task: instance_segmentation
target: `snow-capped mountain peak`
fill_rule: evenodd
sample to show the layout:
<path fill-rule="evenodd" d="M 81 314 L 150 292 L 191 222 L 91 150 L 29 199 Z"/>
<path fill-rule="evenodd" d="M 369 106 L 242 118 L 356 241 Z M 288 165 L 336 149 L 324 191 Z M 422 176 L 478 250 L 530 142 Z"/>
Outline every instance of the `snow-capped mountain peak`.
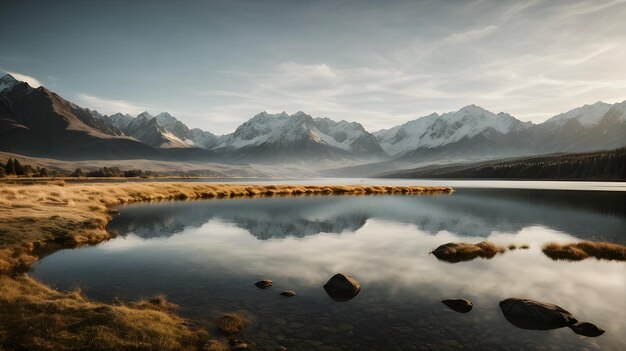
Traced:
<path fill-rule="evenodd" d="M 151 114 L 146 111 L 143 112 L 136 116 L 136 118 L 141 119 L 145 119 L 149 120 L 155 117 L 151 115 Z"/>
<path fill-rule="evenodd" d="M 13 88 L 14 86 L 19 84 L 20 82 L 11 75 L 9 74 L 5 74 L 4 76 L 0 78 L 0 92 L 6 90 Z"/>
<path fill-rule="evenodd" d="M 297 154 L 298 150 L 310 152 L 317 150 L 323 155 L 336 153 L 358 157 L 379 157 L 385 154 L 373 136 L 369 133 L 358 123 L 336 122 L 327 118 L 314 118 L 302 111 L 289 115 L 285 112 L 271 114 L 263 111 L 239 126 L 234 133 L 224 136 L 215 148 L 236 153 L 255 148 L 266 150 L 270 149 L 277 153 Z"/>
<path fill-rule="evenodd" d="M 609 110 L 611 109 L 612 105 L 599 101 L 593 104 L 587 104 L 564 113 L 559 114 L 549 119 L 545 123 L 549 124 L 562 125 L 571 120 L 577 120 L 582 126 L 589 126 L 596 125 Z"/>
<path fill-rule="evenodd" d="M 491 130 L 501 134 L 505 134 L 513 130 L 523 129 L 528 125 L 505 113 L 495 114 L 478 106 L 472 104 L 464 107 L 457 111 L 449 112 L 439 115 L 435 113 L 406 123 L 387 130 L 382 130 L 374 133 L 384 150 L 392 156 L 400 155 L 421 148 L 430 148 L 439 147 L 456 142 L 464 138 L 471 138 Z"/>

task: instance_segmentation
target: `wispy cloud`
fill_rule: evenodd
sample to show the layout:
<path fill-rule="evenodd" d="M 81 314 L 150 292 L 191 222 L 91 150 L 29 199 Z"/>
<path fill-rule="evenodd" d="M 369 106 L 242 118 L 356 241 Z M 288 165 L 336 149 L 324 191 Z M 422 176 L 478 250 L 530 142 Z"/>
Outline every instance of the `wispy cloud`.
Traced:
<path fill-rule="evenodd" d="M 494 25 L 490 25 L 483 28 L 471 30 L 459 33 L 454 33 L 445 38 L 445 40 L 460 42 L 475 40 L 486 36 L 492 33 L 498 29 L 498 26 Z"/>
<path fill-rule="evenodd" d="M 8 71 L 4 71 L 14 77 L 16 79 L 27 83 L 31 86 L 36 88 L 37 87 L 41 86 L 42 84 L 39 80 L 31 76 L 15 72 Z"/>
<path fill-rule="evenodd" d="M 83 93 L 76 94 L 77 102 L 85 107 L 97 110 L 99 112 L 105 114 L 123 113 L 134 114 L 138 114 L 144 111 L 155 113 L 161 110 L 151 105 L 132 102 L 126 100 L 105 98 Z"/>

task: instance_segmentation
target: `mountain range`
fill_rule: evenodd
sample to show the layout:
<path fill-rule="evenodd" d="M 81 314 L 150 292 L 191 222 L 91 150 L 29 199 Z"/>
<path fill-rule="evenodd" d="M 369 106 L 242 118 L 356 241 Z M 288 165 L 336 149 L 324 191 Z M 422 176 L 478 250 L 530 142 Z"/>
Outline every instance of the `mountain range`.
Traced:
<path fill-rule="evenodd" d="M 359 123 L 313 117 L 303 112 L 290 115 L 284 112 L 276 114 L 261 112 L 242 124 L 232 134 L 218 135 L 196 128 L 190 128 L 166 111 L 154 116 L 145 111 L 135 116 L 119 113 L 108 116 L 72 103 L 43 87 L 34 88 L 7 74 L 0 79 L 0 150 L 33 156 L 66 159 L 128 159 L 135 158 L 181 160 L 221 160 L 227 162 L 279 163 L 327 160 L 349 161 L 355 164 L 389 161 L 411 163 L 482 160 L 560 152 L 582 152 L 613 149 L 626 145 L 626 101 L 614 104 L 600 102 L 583 106 L 555 116 L 540 124 L 521 121 L 506 113 L 493 113 L 475 105 L 468 105 L 457 111 L 440 114 L 434 113 L 391 128 L 370 133 Z"/>

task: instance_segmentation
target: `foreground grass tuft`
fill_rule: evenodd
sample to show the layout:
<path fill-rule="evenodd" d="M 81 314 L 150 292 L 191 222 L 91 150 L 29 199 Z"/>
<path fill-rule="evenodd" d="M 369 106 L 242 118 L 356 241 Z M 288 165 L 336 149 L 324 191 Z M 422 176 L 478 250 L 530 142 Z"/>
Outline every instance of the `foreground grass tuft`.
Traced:
<path fill-rule="evenodd" d="M 12 278 L 8 277 L 0 277 L 0 345 L 0 349 L 15 350 L 180 350 L 197 350 L 210 340 L 206 331 L 192 329 L 185 320 L 161 309 L 163 304 L 169 306 L 164 300 L 156 304 L 150 301 L 128 305 L 124 304 L 110 305 L 94 302 L 84 298 L 79 292 L 60 292 L 45 286 L 24 275 Z"/>
<path fill-rule="evenodd" d="M 578 243 L 561 244 L 553 242 L 545 245 L 542 248 L 543 253 L 550 258 L 554 260 L 579 261 L 591 257 L 601 260 L 605 260 L 626 261 L 626 245 L 617 244 L 608 242 L 603 242 L 583 241 Z"/>
<path fill-rule="evenodd" d="M 441 245 L 431 252 L 437 259 L 452 263 L 456 263 L 464 261 L 469 261 L 479 257 L 488 259 L 492 258 L 497 254 L 502 254 L 507 250 L 503 247 L 497 246 L 493 243 L 488 241 L 484 241 L 476 244 L 466 243 L 449 243 Z"/>

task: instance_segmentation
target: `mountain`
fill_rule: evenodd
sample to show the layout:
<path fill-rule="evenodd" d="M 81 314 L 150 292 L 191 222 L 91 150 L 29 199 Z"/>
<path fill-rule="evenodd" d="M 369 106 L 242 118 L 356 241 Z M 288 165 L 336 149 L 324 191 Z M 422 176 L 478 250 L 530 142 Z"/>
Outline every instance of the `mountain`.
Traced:
<path fill-rule="evenodd" d="M 370 133 L 359 123 L 312 117 L 304 112 L 271 114 L 262 112 L 240 125 L 233 133 L 219 136 L 203 130 L 189 127 L 166 111 L 152 116 L 147 111 L 135 116 L 118 113 L 109 116 L 75 105 L 43 87 L 33 88 L 9 75 L 4 75 L 0 80 L 0 150 L 38 156 L 57 158 L 141 158 L 187 160 L 220 160 L 224 162 L 251 162 L 255 163 L 339 161 L 347 161 L 343 169 L 333 170 L 345 175 L 359 175 L 377 173 L 391 169 L 408 168 L 435 163 L 452 163 L 471 160 L 480 161 L 523 156 L 568 152 L 572 153 L 615 149 L 626 145 L 626 101 L 614 104 L 599 102 L 559 114 L 540 124 L 522 122 L 503 112 L 496 114 L 475 105 L 468 105 L 457 111 L 440 114 L 434 113 L 386 130 Z"/>
<path fill-rule="evenodd" d="M 0 78 L 0 92 L 4 91 L 5 90 L 9 90 L 20 83 L 20 81 L 16 80 L 14 77 L 9 74 L 7 74 Z"/>
<path fill-rule="evenodd" d="M 470 159 L 481 160 L 561 152 L 582 152 L 614 149 L 626 145 L 626 101 L 612 105 L 600 102 L 590 105 L 586 105 L 555 116 L 544 122 L 536 125 L 529 122 L 522 122 L 505 113 L 496 114 L 474 105 L 464 107 L 458 111 L 439 115 L 435 113 L 387 130 L 382 130 L 374 133 L 381 145 L 395 160 L 405 162 L 453 162 Z"/>
<path fill-rule="evenodd" d="M 36 156 L 72 158 L 83 158 L 96 156 L 100 158 L 109 158 L 158 157 L 158 151 L 132 138 L 121 136 L 119 130 L 94 118 L 89 110 L 80 107 L 62 98 L 44 87 L 32 88 L 27 83 L 16 81 L 11 75 L 5 75 L 0 80 L 0 84 L 3 88 L 0 92 L 0 150 Z"/>
<path fill-rule="evenodd" d="M 590 105 L 585 105 L 557 115 L 545 121 L 544 125 L 562 126 L 574 120 L 575 120 L 583 126 L 588 127 L 599 123 L 602 118 L 612 107 L 612 105 L 600 101 Z"/>
<path fill-rule="evenodd" d="M 494 161 L 488 161 L 477 164 L 433 165 L 419 168 L 385 173 L 382 177 L 399 178 L 452 178 L 475 179 L 548 179 L 571 180 L 617 180 L 622 181 L 626 180 L 626 146 L 615 150 L 586 153 L 560 154 L 546 155 L 525 157 Z"/>
<path fill-rule="evenodd" d="M 302 112 L 298 112 L 292 115 L 283 112 L 279 114 L 270 114 L 266 112 L 262 112 L 238 127 L 234 133 L 224 136 L 214 148 L 216 152 L 227 154 L 240 159 L 273 160 L 288 160 L 297 161 L 309 159 L 338 159 L 342 158 L 359 159 L 368 159 L 383 158 L 388 156 L 378 143 L 375 137 L 364 129 L 359 123 L 342 121 L 336 122 L 327 118 L 314 118 Z"/>
<path fill-rule="evenodd" d="M 528 122 L 524 123 L 505 113 L 495 114 L 475 105 L 468 105 L 455 112 L 451 112 L 440 115 L 436 113 L 414 120 L 387 130 L 382 130 L 374 133 L 384 150 L 394 158 L 403 159 L 412 159 L 439 156 L 444 149 L 447 157 L 472 153 L 476 155 L 481 154 L 515 152 L 517 145 L 512 148 L 507 147 L 502 137 L 510 132 L 526 130 L 533 125 Z"/>
<path fill-rule="evenodd" d="M 541 154 L 559 152 L 581 152 L 607 150 L 614 149 L 626 145 L 626 101 L 610 105 L 601 102 L 591 105 L 586 105 L 558 115 L 530 129 L 526 133 L 516 136 L 511 136 L 525 140 L 525 144 L 529 147 L 529 154 Z"/>

